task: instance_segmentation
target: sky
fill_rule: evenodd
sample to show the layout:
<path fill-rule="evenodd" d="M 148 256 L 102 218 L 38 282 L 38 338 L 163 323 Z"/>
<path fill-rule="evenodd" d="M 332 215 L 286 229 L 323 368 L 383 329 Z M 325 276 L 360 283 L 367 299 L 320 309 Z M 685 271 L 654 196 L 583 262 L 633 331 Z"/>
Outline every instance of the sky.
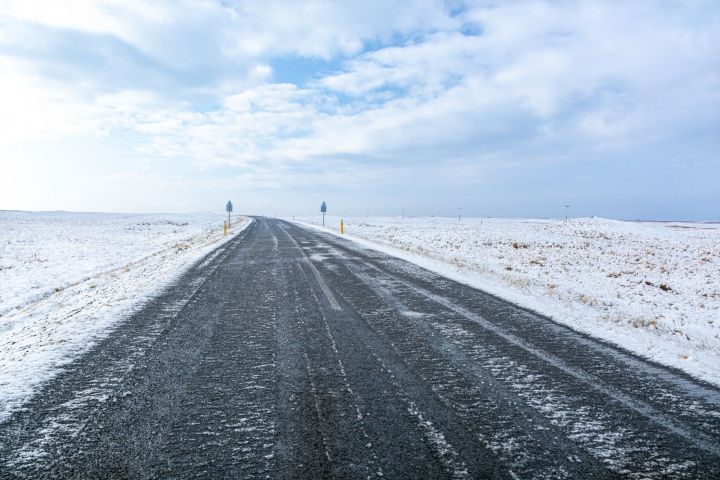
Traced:
<path fill-rule="evenodd" d="M 335 215 L 457 215 L 531 217 L 562 217 L 568 203 L 570 215 L 653 220 L 720 220 L 720 1 L 591 1 L 273 0 L 63 0 L 1 0 L 0 5 L 0 209 L 135 212 L 221 211 L 229 198 L 239 213 L 274 215 L 316 215 L 323 199 Z"/>

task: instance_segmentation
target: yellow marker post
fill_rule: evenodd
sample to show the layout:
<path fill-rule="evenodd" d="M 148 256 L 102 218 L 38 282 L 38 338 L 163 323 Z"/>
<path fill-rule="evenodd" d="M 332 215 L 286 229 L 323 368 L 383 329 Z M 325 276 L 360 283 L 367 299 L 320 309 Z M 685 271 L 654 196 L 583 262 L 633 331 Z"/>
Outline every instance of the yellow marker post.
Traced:
<path fill-rule="evenodd" d="M 227 235 L 228 233 L 228 223 L 226 220 L 224 223 L 224 235 Z"/>
<path fill-rule="evenodd" d="M 340 221 L 340 233 L 343 234 L 344 234 L 344 222 L 342 218 Z"/>

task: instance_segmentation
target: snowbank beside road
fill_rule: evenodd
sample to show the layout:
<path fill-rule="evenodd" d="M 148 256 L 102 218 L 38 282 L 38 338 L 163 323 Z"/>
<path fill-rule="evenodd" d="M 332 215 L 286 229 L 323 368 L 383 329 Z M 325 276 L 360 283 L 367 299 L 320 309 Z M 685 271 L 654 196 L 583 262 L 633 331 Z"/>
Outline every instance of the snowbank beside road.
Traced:
<path fill-rule="evenodd" d="M 575 329 L 612 342 L 653 360 L 682 369 L 701 379 L 720 384 L 720 235 L 719 224 L 625 222 L 603 219 L 575 219 L 568 221 L 504 219 L 463 219 L 462 223 L 450 218 L 350 218 L 345 220 L 347 237 L 409 260 L 442 274 L 472 285 L 544 314 Z M 337 230 L 340 218 L 328 217 L 325 223 Z M 317 225 L 320 220 L 316 217 L 296 220 Z"/>
<path fill-rule="evenodd" d="M 49 212 L 16 212 L 0 211 L 0 422 L 32 394 L 36 387 L 53 376 L 61 366 L 85 351 L 123 318 L 184 271 L 195 261 L 232 236 L 223 236 L 222 227 L 224 216 L 213 214 L 164 214 L 140 215 Z M 249 219 L 239 218 L 232 234 L 249 225 Z"/>

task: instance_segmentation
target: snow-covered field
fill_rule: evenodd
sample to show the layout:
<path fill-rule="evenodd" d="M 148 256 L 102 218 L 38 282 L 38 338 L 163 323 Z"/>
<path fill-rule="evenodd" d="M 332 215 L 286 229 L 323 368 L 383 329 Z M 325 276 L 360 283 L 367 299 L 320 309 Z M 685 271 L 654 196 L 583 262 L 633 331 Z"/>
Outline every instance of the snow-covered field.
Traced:
<path fill-rule="evenodd" d="M 568 221 L 470 218 L 458 222 L 457 218 L 396 218 L 350 218 L 345 220 L 346 237 L 414 262 L 444 275 L 480 288 L 544 314 L 575 329 L 612 342 L 653 360 L 682 369 L 699 378 L 720 385 L 720 224 L 626 222 L 594 218 L 572 219 Z M 339 227 L 339 217 L 326 217 L 326 224 L 336 232 Z M 320 217 L 297 217 L 297 221 L 318 225 Z"/>
<path fill-rule="evenodd" d="M 29 397 L 38 385 L 52 377 L 62 366 L 86 350 L 121 320 L 184 271 L 195 261 L 232 236 L 223 236 L 222 227 L 224 216 L 215 214 L 155 214 L 149 215 L 0 211 L 0 422 Z M 240 217 L 231 233 L 236 233 L 250 222 Z"/>

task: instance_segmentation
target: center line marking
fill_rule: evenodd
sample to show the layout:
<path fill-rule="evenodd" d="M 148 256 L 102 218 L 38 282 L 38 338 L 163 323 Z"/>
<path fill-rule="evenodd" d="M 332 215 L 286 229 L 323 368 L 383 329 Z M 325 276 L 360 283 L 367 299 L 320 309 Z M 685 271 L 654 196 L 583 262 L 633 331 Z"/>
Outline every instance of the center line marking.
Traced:
<path fill-rule="evenodd" d="M 298 243 L 285 229 L 285 228 L 279 225 L 281 229 L 298 248 L 304 258 L 304 260 L 311 270 L 332 308 L 339 311 L 343 309 L 342 308 L 325 282 L 321 274 L 314 265 Z"/>

